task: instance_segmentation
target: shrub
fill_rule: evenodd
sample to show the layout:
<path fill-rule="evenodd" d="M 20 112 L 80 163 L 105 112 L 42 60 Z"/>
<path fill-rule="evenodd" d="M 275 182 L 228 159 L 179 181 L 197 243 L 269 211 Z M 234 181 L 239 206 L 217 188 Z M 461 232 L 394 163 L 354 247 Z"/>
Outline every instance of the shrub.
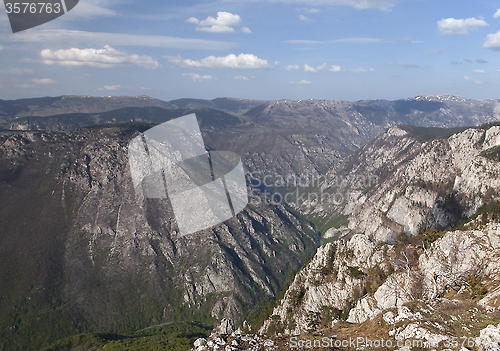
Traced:
<path fill-rule="evenodd" d="M 369 293 L 375 293 L 379 287 L 383 284 L 386 279 L 386 275 L 384 271 L 377 265 L 373 266 L 375 267 L 370 268 L 366 277 L 366 291 Z"/>
<path fill-rule="evenodd" d="M 290 294 L 290 303 L 293 308 L 297 308 L 301 303 L 305 295 L 306 291 L 306 289 L 302 286 L 297 290 L 292 290 Z"/>
<path fill-rule="evenodd" d="M 362 279 L 365 277 L 365 273 L 362 271 L 357 267 L 350 267 L 349 265 L 348 270 L 348 274 L 351 278 L 358 279 Z"/>
<path fill-rule="evenodd" d="M 321 313 L 319 312 L 309 311 L 306 316 L 307 327 L 307 331 L 311 333 L 315 332 L 318 328 L 320 324 L 321 320 Z"/>
<path fill-rule="evenodd" d="M 473 299 L 477 297 L 481 297 L 487 294 L 488 293 L 488 289 L 487 288 L 476 276 L 472 274 L 468 274 L 467 281 L 469 286 L 469 290 L 471 295 L 472 300 Z"/>
<path fill-rule="evenodd" d="M 341 313 L 340 314 L 340 319 L 345 321 L 346 320 L 348 319 L 350 310 L 354 307 L 354 304 L 352 300 L 348 300 L 347 302 L 346 300 L 345 306 Z"/>
<path fill-rule="evenodd" d="M 283 325 L 281 321 L 281 319 L 279 315 L 273 315 L 272 317 L 271 315 L 271 320 L 268 329 L 268 335 L 275 335 L 279 333 L 283 333 L 284 331 Z"/>

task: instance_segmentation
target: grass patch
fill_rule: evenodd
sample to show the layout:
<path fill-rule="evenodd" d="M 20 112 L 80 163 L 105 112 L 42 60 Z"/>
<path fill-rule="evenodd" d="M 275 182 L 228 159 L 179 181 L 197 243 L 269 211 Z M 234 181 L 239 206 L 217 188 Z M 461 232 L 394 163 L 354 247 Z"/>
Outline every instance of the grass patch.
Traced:
<path fill-rule="evenodd" d="M 322 237 L 324 235 L 328 229 L 333 228 L 340 228 L 340 227 L 348 225 L 349 221 L 348 220 L 349 216 L 341 214 L 331 219 L 326 218 L 314 217 L 309 219 L 315 226 L 317 230 L 321 233 Z"/>
<path fill-rule="evenodd" d="M 481 152 L 480 155 L 491 160 L 498 162 L 500 162 L 500 145 L 493 147 L 488 149 Z"/>
<path fill-rule="evenodd" d="M 350 267 L 349 265 L 348 270 L 348 274 L 351 278 L 358 279 L 362 279 L 365 277 L 365 273 L 357 267 Z"/>
<path fill-rule="evenodd" d="M 197 338 L 206 337 L 210 334 L 211 328 L 202 324 L 190 323 L 171 323 L 171 324 L 149 328 L 127 335 L 96 333 L 75 335 L 61 340 L 48 347 L 41 351 L 99 350 L 105 349 L 114 351 L 125 350 L 130 351 L 149 350 L 185 351 L 192 348 L 193 343 Z"/>

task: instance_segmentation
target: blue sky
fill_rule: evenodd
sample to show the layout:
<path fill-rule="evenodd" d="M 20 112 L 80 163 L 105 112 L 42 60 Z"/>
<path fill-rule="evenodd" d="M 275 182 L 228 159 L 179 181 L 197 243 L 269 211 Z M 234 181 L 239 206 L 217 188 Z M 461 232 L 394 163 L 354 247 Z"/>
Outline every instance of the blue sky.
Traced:
<path fill-rule="evenodd" d="M 500 5 L 499 1 L 397 0 L 238 0 L 175 1 L 81 0 L 73 10 L 49 23 L 18 33 L 12 34 L 4 6 L 0 7 L 0 99 L 46 96 L 71 95 L 148 95 L 159 99 L 232 97 L 255 99 L 327 99 L 331 100 L 396 99 L 424 95 L 452 94 L 473 98 L 500 98 Z"/>

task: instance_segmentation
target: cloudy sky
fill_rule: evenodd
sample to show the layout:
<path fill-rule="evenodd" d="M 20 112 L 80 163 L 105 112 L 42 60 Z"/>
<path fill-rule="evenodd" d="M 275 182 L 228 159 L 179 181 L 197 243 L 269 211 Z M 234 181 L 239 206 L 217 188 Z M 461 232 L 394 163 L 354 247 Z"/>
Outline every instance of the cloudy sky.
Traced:
<path fill-rule="evenodd" d="M 166 1 L 96 0 L 80 0 L 79 4 L 67 14 L 41 26 L 13 34 L 4 6 L 0 4 L 0 99 L 66 95 L 147 95 L 161 99 L 234 97 L 256 99 L 305 99 L 309 98 L 339 100 L 396 99 L 424 95 L 451 94 L 474 98 L 500 98 L 500 2 L 485 0 L 470 1 L 432 0 L 173 0 Z"/>

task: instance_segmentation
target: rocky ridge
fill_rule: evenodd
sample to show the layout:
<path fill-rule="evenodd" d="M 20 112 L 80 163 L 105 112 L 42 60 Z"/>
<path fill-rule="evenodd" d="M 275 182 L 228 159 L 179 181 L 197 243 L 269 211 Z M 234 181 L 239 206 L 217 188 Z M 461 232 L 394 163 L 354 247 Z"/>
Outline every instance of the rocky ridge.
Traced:
<path fill-rule="evenodd" d="M 404 340 L 413 338 L 445 341 L 457 336 L 457 331 L 446 324 L 457 319 L 453 316 L 443 317 L 442 322 L 430 327 L 426 324 L 433 313 L 428 313 L 422 318 L 424 311 L 432 311 L 432 305 L 451 297 L 458 309 L 480 309 L 487 320 L 498 321 L 497 311 L 500 306 L 500 259 L 500 206 L 482 207 L 499 200 L 498 188 L 500 165 L 495 157 L 500 143 L 500 126 L 488 125 L 480 128 L 469 129 L 444 137 L 424 137 L 408 127 L 394 127 L 332 171 L 344 171 L 346 181 L 342 186 L 350 190 L 355 179 L 365 172 L 378 172 L 378 181 L 349 195 L 347 203 L 328 207 L 314 203 L 307 204 L 315 211 L 335 214 L 332 208 L 349 217 L 345 227 L 334 228 L 344 239 L 324 244 L 312 259 L 297 275 L 281 301 L 261 329 L 259 333 L 298 335 L 336 329 L 328 326 L 328 322 L 344 320 L 352 326 L 374 323 L 400 326 L 390 330 L 390 336 Z M 432 227 L 457 226 L 465 218 L 472 218 L 458 228 L 439 232 Z M 475 338 L 481 325 L 470 326 L 462 325 Z M 417 302 L 420 308 L 407 309 Z M 483 207 L 479 215 L 471 216 Z M 333 183 L 325 183 L 323 190 Z M 454 199 L 453 206 L 446 199 Z M 379 171 L 388 166 L 384 174 Z M 449 305 L 443 312 L 449 312 Z"/>
<path fill-rule="evenodd" d="M 484 204 L 499 198 L 500 177 L 498 177 L 499 165 L 494 156 L 500 144 L 500 126 L 494 124 L 478 128 L 467 129 L 447 137 L 432 138 L 428 129 L 419 130 L 412 127 L 393 127 L 374 141 L 364 146 L 360 151 L 329 171 L 323 179 L 325 180 L 300 206 L 301 211 L 326 223 L 333 218 L 345 218 L 345 224 L 330 226 L 324 237 L 339 237 L 361 233 L 367 236 L 374 242 L 393 242 L 402 231 L 408 235 L 416 235 L 420 228 L 443 228 L 456 225 L 464 218 L 472 215 Z"/>

